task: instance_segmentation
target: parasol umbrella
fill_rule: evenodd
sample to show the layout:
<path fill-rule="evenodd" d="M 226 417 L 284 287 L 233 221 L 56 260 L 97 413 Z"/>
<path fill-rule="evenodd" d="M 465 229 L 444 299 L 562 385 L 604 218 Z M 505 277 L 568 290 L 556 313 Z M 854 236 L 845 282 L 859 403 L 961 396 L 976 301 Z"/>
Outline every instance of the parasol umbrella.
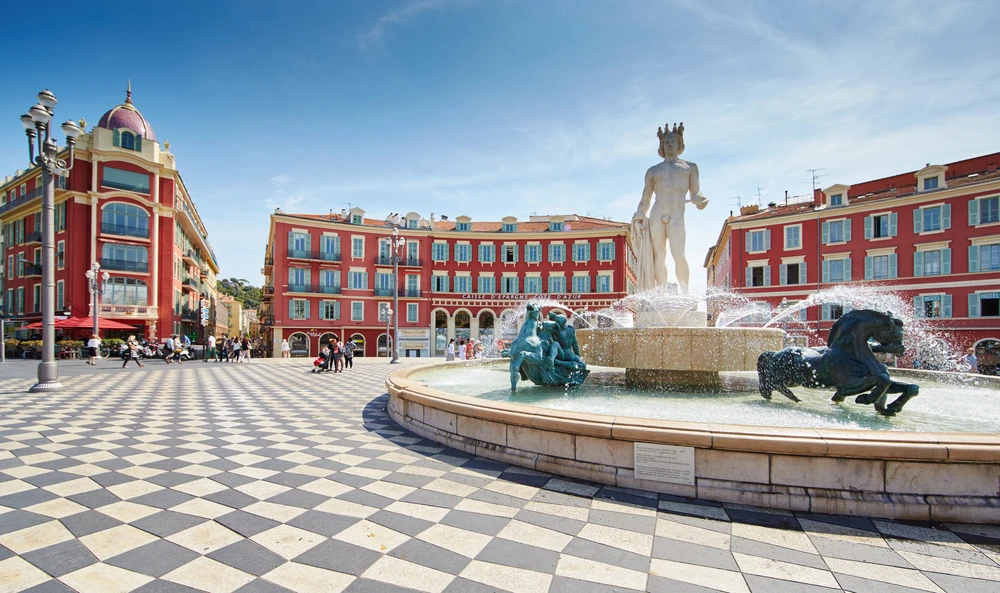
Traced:
<path fill-rule="evenodd" d="M 87 317 L 72 317 L 65 319 L 55 321 L 54 327 L 57 329 L 72 329 L 93 328 L 93 317 L 89 316 Z M 119 322 L 111 319 L 103 318 L 99 318 L 99 329 L 110 330 L 124 330 L 135 329 L 135 326 Z M 18 329 L 42 329 L 42 323 L 40 322 L 35 322 Z"/>

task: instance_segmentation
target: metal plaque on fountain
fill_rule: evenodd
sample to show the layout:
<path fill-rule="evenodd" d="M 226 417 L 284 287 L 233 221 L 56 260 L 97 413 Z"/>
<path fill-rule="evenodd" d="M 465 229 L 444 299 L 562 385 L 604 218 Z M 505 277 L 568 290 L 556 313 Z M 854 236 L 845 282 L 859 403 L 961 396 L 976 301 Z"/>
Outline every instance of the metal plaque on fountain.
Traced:
<path fill-rule="evenodd" d="M 676 446 L 634 442 L 634 476 L 638 479 L 657 481 L 695 486 L 695 470 L 694 447 Z"/>

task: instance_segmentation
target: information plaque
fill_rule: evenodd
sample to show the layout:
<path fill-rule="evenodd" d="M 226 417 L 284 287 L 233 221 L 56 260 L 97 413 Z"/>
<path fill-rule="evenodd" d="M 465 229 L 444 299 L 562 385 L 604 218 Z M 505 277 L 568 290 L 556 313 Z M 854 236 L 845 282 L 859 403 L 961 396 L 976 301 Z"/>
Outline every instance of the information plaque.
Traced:
<path fill-rule="evenodd" d="M 634 475 L 636 479 L 650 480 L 695 486 L 695 470 L 694 447 L 663 445 L 634 442 L 634 456 L 635 460 Z"/>

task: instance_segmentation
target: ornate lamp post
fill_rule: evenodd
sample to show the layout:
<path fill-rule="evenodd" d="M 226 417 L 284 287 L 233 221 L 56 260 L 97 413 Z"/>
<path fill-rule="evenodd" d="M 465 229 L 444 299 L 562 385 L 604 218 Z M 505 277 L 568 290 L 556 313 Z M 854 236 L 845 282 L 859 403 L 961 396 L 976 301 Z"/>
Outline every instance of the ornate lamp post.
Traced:
<path fill-rule="evenodd" d="M 91 269 L 86 272 L 86 276 L 89 284 L 89 289 L 93 299 L 93 334 L 99 336 L 99 310 L 98 306 L 100 296 L 104 294 L 108 282 L 110 278 L 110 274 L 106 271 L 99 275 L 100 268 L 100 264 L 96 261 L 92 263 Z"/>
<path fill-rule="evenodd" d="M 399 287 L 398 267 L 405 249 L 406 239 L 399 236 L 398 227 L 393 228 L 393 236 L 390 248 L 393 266 L 393 309 L 396 313 L 392 316 L 393 322 L 392 357 L 390 363 L 397 363 L 399 356 L 399 336 L 398 319 L 399 303 L 398 299 Z"/>
<path fill-rule="evenodd" d="M 386 325 L 386 354 L 388 358 L 390 355 L 390 347 L 389 343 L 390 337 L 389 331 L 390 327 L 390 321 L 392 317 L 393 313 L 393 309 L 387 307 L 382 310 Z"/>
<path fill-rule="evenodd" d="M 42 309 L 43 338 L 42 359 L 38 367 L 38 383 L 30 388 L 30 392 L 60 391 L 63 387 L 58 380 L 58 368 L 55 356 L 55 339 L 54 316 L 55 296 L 54 193 L 56 176 L 66 175 L 73 166 L 74 147 L 77 136 L 82 132 L 74 122 L 68 121 L 62 124 L 61 128 L 65 136 L 68 153 L 68 162 L 58 158 L 60 149 L 50 134 L 51 128 L 50 124 L 57 99 L 48 89 L 38 93 L 38 103 L 20 118 L 28 138 L 30 164 L 40 168 L 42 172 Z M 38 156 L 35 155 L 35 139 L 37 135 L 39 145 Z"/>

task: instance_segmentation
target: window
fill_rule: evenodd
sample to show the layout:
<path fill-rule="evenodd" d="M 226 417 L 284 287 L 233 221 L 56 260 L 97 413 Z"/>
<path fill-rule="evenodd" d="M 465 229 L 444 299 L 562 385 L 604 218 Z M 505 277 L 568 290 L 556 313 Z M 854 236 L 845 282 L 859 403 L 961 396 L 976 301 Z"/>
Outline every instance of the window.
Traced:
<path fill-rule="evenodd" d="M 37 283 L 33 288 L 33 312 L 38 314 L 41 310 L 41 286 Z"/>
<path fill-rule="evenodd" d="M 574 262 L 587 262 L 590 258 L 590 244 L 589 243 L 574 243 L 573 248 L 573 258 Z"/>
<path fill-rule="evenodd" d="M 494 245 L 486 244 L 479 244 L 479 261 L 482 263 L 493 263 L 496 259 L 496 249 Z"/>
<path fill-rule="evenodd" d="M 991 244 L 989 245 L 974 245 L 969 247 L 969 271 L 971 272 L 1000 270 L 1000 244 Z"/>
<path fill-rule="evenodd" d="M 519 284 L 518 277 L 514 276 L 505 276 L 501 278 L 501 288 L 500 292 L 504 294 L 517 294 L 518 292 Z"/>
<path fill-rule="evenodd" d="M 588 293 L 591 291 L 590 280 L 590 275 L 574 275 L 572 278 L 572 293 Z"/>
<path fill-rule="evenodd" d="M 502 232 L 516 232 L 517 230 L 517 224 L 515 223 L 503 223 L 502 226 Z"/>
<path fill-rule="evenodd" d="M 530 276 L 525 278 L 525 285 L 524 290 L 526 294 L 538 294 L 542 293 L 541 280 L 540 276 Z"/>
<path fill-rule="evenodd" d="M 988 292 L 984 293 L 969 293 L 969 317 L 1000 317 L 1000 292 Z"/>
<path fill-rule="evenodd" d="M 895 254 L 886 254 L 884 255 L 868 256 L 865 260 L 865 278 L 872 280 L 880 280 L 897 278 L 897 259 Z"/>
<path fill-rule="evenodd" d="M 439 292 L 449 292 L 449 275 L 436 275 L 436 274 L 432 276 L 431 281 L 432 282 L 431 287 L 432 291 Z"/>
<path fill-rule="evenodd" d="M 355 271 L 353 270 L 349 272 L 348 281 L 348 288 L 356 290 L 368 290 L 368 274 L 364 271 Z"/>
<path fill-rule="evenodd" d="M 566 292 L 565 276 L 561 276 L 549 275 L 548 280 L 549 288 L 548 292 L 551 294 L 565 294 Z"/>
<path fill-rule="evenodd" d="M 67 202 L 63 201 L 55 206 L 55 228 L 56 232 L 65 230 L 66 226 L 66 216 Z"/>
<path fill-rule="evenodd" d="M 56 260 L 57 268 L 61 269 L 65 267 L 65 241 L 58 241 L 56 251 Z"/>
<path fill-rule="evenodd" d="M 824 260 L 822 263 L 822 282 L 849 282 L 851 279 L 851 258 Z"/>
<path fill-rule="evenodd" d="M 525 246 L 525 261 L 531 263 L 540 263 L 542 260 L 542 250 L 540 244 L 530 244 Z"/>
<path fill-rule="evenodd" d="M 456 225 L 456 230 L 462 232 L 466 232 L 471 231 L 472 226 L 471 222 L 457 222 Z"/>
<path fill-rule="evenodd" d="M 102 223 L 101 232 L 109 234 L 149 238 L 149 215 L 143 208 L 130 204 L 117 202 L 108 204 L 102 209 Z"/>
<path fill-rule="evenodd" d="M 418 219 L 414 218 L 410 218 L 412 219 L 407 219 L 406 226 L 407 229 L 417 229 L 418 227 Z"/>
<path fill-rule="evenodd" d="M 939 177 L 930 177 L 923 180 L 923 190 L 928 190 L 937 189 L 939 186 Z"/>
<path fill-rule="evenodd" d="M 17 314 L 24 314 L 25 289 L 24 287 L 17 287 Z"/>
<path fill-rule="evenodd" d="M 146 247 L 140 246 L 110 243 L 104 243 L 102 246 L 102 267 L 112 270 L 117 270 L 139 272 L 148 272 L 148 253 Z"/>
<path fill-rule="evenodd" d="M 320 318 L 324 320 L 337 320 L 340 316 L 340 305 L 339 301 L 322 301 L 320 304 Z"/>
<path fill-rule="evenodd" d="M 148 306 L 148 288 L 146 282 L 135 278 L 113 277 L 105 284 L 105 291 L 99 300 L 103 304 L 125 306 Z"/>
<path fill-rule="evenodd" d="M 807 281 L 807 264 L 804 262 L 797 262 L 799 263 L 782 264 L 779 269 L 779 284 L 784 285 L 794 285 L 805 284 Z"/>
<path fill-rule="evenodd" d="M 564 223 L 562 222 L 550 222 L 549 226 L 549 230 L 552 231 L 563 231 L 564 229 Z"/>
<path fill-rule="evenodd" d="M 337 236 L 325 235 L 321 237 L 320 245 L 321 249 L 321 259 L 328 260 L 332 260 L 336 261 L 340 259 L 340 238 Z"/>
<path fill-rule="evenodd" d="M 932 231 L 941 229 L 941 216 L 940 218 L 941 210 L 939 206 L 934 208 L 928 208 L 923 210 L 923 227 L 924 231 Z"/>
<path fill-rule="evenodd" d="M 612 292 L 611 281 L 611 276 L 607 275 L 597 275 L 597 281 L 596 292 L 601 293 L 608 293 Z"/>
<path fill-rule="evenodd" d="M 851 222 L 848 218 L 843 220 L 822 222 L 821 240 L 823 244 L 833 244 L 847 242 L 851 241 Z"/>
<path fill-rule="evenodd" d="M 801 225 L 793 225 L 784 227 L 784 247 L 786 250 L 797 249 L 801 248 Z"/>
<path fill-rule="evenodd" d="M 360 301 L 353 301 L 351 304 L 351 321 L 364 321 L 364 303 Z"/>
<path fill-rule="evenodd" d="M 419 296 L 419 276 L 414 274 L 406 274 L 406 286 L 407 296 Z"/>
<path fill-rule="evenodd" d="M 554 263 L 560 263 L 565 261 L 565 245 L 561 243 L 551 243 L 549 246 L 549 262 Z"/>
<path fill-rule="evenodd" d="M 923 276 L 946 275 L 951 274 L 951 249 L 941 249 L 921 251 L 917 251 L 914 256 L 914 276 Z"/>
<path fill-rule="evenodd" d="M 843 194 L 834 194 L 830 196 L 829 203 L 830 207 L 835 207 L 843 205 Z"/>
<path fill-rule="evenodd" d="M 824 303 L 822 306 L 822 311 L 821 315 L 823 320 L 831 321 L 836 320 L 843 316 L 844 313 L 850 310 L 849 306 L 845 307 L 845 305 L 841 303 Z"/>
<path fill-rule="evenodd" d="M 65 300 L 64 298 L 65 294 L 64 281 L 61 280 L 56 283 L 56 302 L 55 306 L 57 311 L 62 311 L 65 307 Z"/>
<path fill-rule="evenodd" d="M 598 261 L 612 261 L 615 257 L 615 244 L 610 241 L 602 241 L 598 243 Z"/>
<path fill-rule="evenodd" d="M 517 261 L 518 249 L 517 244 L 506 244 L 501 247 L 501 261 L 505 263 L 513 263 Z"/>
<path fill-rule="evenodd" d="M 478 280 L 479 282 L 478 293 L 483 294 L 492 294 L 496 292 L 495 278 L 492 276 L 480 276 Z"/>
<path fill-rule="evenodd" d="M 419 308 L 417 303 L 407 303 L 407 314 L 406 321 L 412 323 L 416 323 L 418 320 L 418 308 Z"/>
<path fill-rule="evenodd" d="M 917 317 L 932 318 L 948 318 L 952 317 L 952 299 L 951 295 L 919 295 L 914 298 L 914 312 Z"/>
<path fill-rule="evenodd" d="M 319 275 L 320 281 L 320 286 L 323 288 L 332 289 L 336 289 L 340 287 L 340 276 L 338 271 L 334 270 L 321 270 Z"/>
<path fill-rule="evenodd" d="M 896 213 L 890 213 L 886 214 L 869 216 L 865 218 L 865 239 L 876 239 L 894 237 L 897 233 L 897 217 Z"/>
<path fill-rule="evenodd" d="M 363 216 L 361 215 L 352 215 L 351 220 L 352 224 L 359 225 L 363 224 Z"/>
<path fill-rule="evenodd" d="M 289 232 L 289 257 L 309 257 L 308 251 L 310 248 L 310 236 L 308 233 L 294 232 Z"/>
<path fill-rule="evenodd" d="M 978 199 L 979 207 L 978 224 L 984 224 L 1000 222 L 1000 197 L 995 196 L 993 197 Z"/>
<path fill-rule="evenodd" d="M 418 265 L 419 255 L 419 241 L 410 239 L 406 244 L 408 265 Z"/>
<path fill-rule="evenodd" d="M 951 207 L 949 203 L 943 205 L 921 208 L 914 210 L 914 232 L 918 233 L 951 229 Z"/>
<path fill-rule="evenodd" d="M 150 186 L 150 175 L 145 173 L 140 173 L 104 166 L 103 173 L 102 186 L 107 187 L 140 193 L 149 194 Z"/>
<path fill-rule="evenodd" d="M 746 241 L 747 243 L 746 248 L 748 252 L 763 252 L 770 249 L 770 230 L 768 229 L 748 232 Z"/>
<path fill-rule="evenodd" d="M 352 237 L 352 258 L 364 258 L 364 237 Z"/>
<path fill-rule="evenodd" d="M 394 283 L 393 273 L 388 273 L 376 272 L 375 277 L 375 289 L 378 291 L 382 291 L 383 294 L 389 294 L 393 293 Z"/>
<path fill-rule="evenodd" d="M 471 276 L 456 276 L 454 290 L 458 293 L 472 293 L 472 281 Z"/>
<path fill-rule="evenodd" d="M 444 242 L 434 242 L 432 245 L 432 259 L 435 261 L 448 261 L 449 255 L 449 245 Z"/>
<path fill-rule="evenodd" d="M 845 242 L 844 233 L 844 221 L 838 221 L 829 223 L 829 243 Z"/>
<path fill-rule="evenodd" d="M 746 273 L 746 286 L 751 287 L 762 287 L 771 285 L 770 270 L 770 266 L 765 265 L 747 266 Z"/>
<path fill-rule="evenodd" d="M 305 268 L 289 268 L 289 291 L 298 292 L 303 292 L 309 290 L 308 284 L 309 276 L 309 270 Z"/>
<path fill-rule="evenodd" d="M 455 262 L 471 262 L 472 258 L 472 250 L 471 245 L 466 243 L 467 244 L 455 244 Z"/>

